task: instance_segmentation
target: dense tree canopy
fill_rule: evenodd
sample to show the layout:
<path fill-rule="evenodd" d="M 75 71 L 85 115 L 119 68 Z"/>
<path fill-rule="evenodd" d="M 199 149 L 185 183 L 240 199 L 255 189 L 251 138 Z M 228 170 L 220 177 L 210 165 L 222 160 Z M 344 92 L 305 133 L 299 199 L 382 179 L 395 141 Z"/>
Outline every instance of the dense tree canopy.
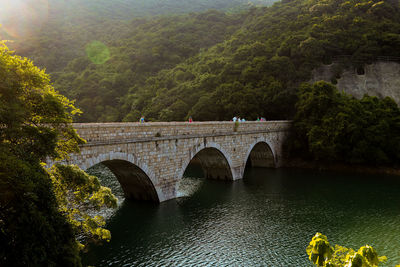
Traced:
<path fill-rule="evenodd" d="M 337 60 L 339 55 L 349 55 L 340 66 L 345 67 L 350 63 L 355 67 L 374 61 L 377 56 L 399 56 L 400 46 L 400 13 L 397 5 L 389 1 L 344 1 L 330 0 L 324 1 L 298 0 L 279 2 L 268 8 L 256 8 L 249 11 L 243 25 L 226 41 L 198 54 L 170 70 L 160 72 L 153 78 L 148 79 L 145 85 L 136 92 L 130 92 L 129 95 L 138 96 L 134 101 L 126 100 L 131 102 L 133 111 L 139 110 L 147 117 L 157 119 L 177 101 L 184 101 L 189 107 L 181 112 L 198 120 L 210 119 L 207 117 L 197 116 L 200 107 L 211 105 L 205 100 L 210 98 L 217 109 L 212 116 L 216 119 L 230 119 L 234 113 L 244 117 L 260 115 L 270 119 L 293 118 L 296 89 L 301 82 L 308 81 L 311 77 L 311 71 L 319 65 Z M 181 79 L 183 72 L 185 79 Z"/>
<path fill-rule="evenodd" d="M 72 120 L 72 116 L 80 112 L 79 110 L 74 107 L 72 102 L 56 92 L 50 84 L 50 80 L 43 70 L 37 69 L 30 60 L 13 55 L 2 42 L 0 49 L 0 77 L 1 81 L 0 88 L 0 118 L 1 122 L 0 135 L 3 146 L 7 146 L 9 150 L 22 158 L 28 158 L 32 156 L 33 160 L 42 160 L 49 156 L 54 157 L 63 157 L 66 153 L 75 152 L 78 148 L 78 144 L 84 142 L 78 136 L 75 131 L 71 126 Z"/>
<path fill-rule="evenodd" d="M 245 17 L 238 15 L 229 15 L 216 11 L 209 11 L 205 13 L 197 14 L 149 18 L 140 18 L 127 22 L 102 22 L 95 27 L 101 27 L 102 31 L 95 31 L 81 34 L 81 31 L 88 30 L 84 25 L 66 35 L 59 36 L 59 27 L 56 25 L 48 31 L 16 44 L 18 52 L 31 57 L 49 70 L 58 90 L 69 97 L 77 100 L 76 104 L 85 112 L 78 120 L 83 121 L 121 121 L 131 109 L 131 103 L 122 100 L 127 96 L 132 102 L 136 96 L 128 96 L 129 91 L 135 92 L 143 85 L 147 78 L 164 69 L 172 68 L 200 51 L 222 41 L 229 36 L 240 26 Z M 110 56 L 108 60 L 95 61 L 102 53 L 96 56 L 96 49 L 90 48 L 102 46 Z"/>
<path fill-rule="evenodd" d="M 47 75 L 36 67 L 29 60 L 15 56 L 2 44 L 0 48 L 0 155 L 0 236 L 2 247 L 0 258 L 1 265 L 12 266 L 40 265 L 46 262 L 52 266 L 65 264 L 70 266 L 79 265 L 79 255 L 72 228 L 64 217 L 58 210 L 58 206 L 52 189 L 52 185 L 47 173 L 39 163 L 47 157 L 63 157 L 67 152 L 77 151 L 78 143 L 82 141 L 71 126 L 72 115 L 78 112 L 69 100 L 55 92 L 51 85 Z"/>
<path fill-rule="evenodd" d="M 81 226 L 89 225 L 83 231 L 98 239 L 107 239 L 110 235 L 108 231 L 101 228 L 104 223 L 99 217 L 91 218 L 82 209 L 88 201 L 93 207 L 108 206 L 115 206 L 115 199 L 110 191 L 100 186 L 95 178 L 87 175 L 73 167 L 56 167 L 50 172 L 43 167 L 43 161 L 48 157 L 55 159 L 62 159 L 67 157 L 69 153 L 79 151 L 78 145 L 83 142 L 71 125 L 73 116 L 79 112 L 68 99 L 57 93 L 51 85 L 47 74 L 35 66 L 30 60 L 13 55 L 2 42 L 0 48 L 0 239 L 2 246 L 0 252 L 0 265 L 5 266 L 76 266 L 80 266 L 79 250 L 80 246 L 75 239 Z M 68 203 L 61 201 L 68 197 Z"/>
<path fill-rule="evenodd" d="M 349 163 L 381 165 L 391 165 L 400 163 L 400 110 L 396 103 L 390 98 L 379 99 L 375 97 L 365 96 L 359 100 L 338 91 L 333 85 L 325 82 L 318 82 L 313 85 L 306 84 L 302 85 L 299 91 L 299 100 L 296 105 L 296 115 L 294 121 L 294 152 L 303 157 L 308 156 L 309 158 L 321 161 L 331 161 Z"/>
<path fill-rule="evenodd" d="M 77 106 L 85 112 L 80 121 L 136 121 L 143 115 L 150 120 L 182 120 L 191 115 L 195 120 L 230 119 L 233 114 L 248 118 L 263 116 L 269 119 L 293 118 L 296 99 L 296 89 L 301 82 L 310 80 L 312 70 L 322 64 L 338 60 L 337 78 L 343 68 L 351 66 L 362 70 L 362 66 L 375 60 L 380 56 L 400 56 L 400 14 L 398 1 L 358 0 L 351 1 L 339 0 L 294 0 L 275 3 L 272 7 L 254 7 L 240 13 L 226 14 L 216 11 L 170 16 L 139 18 L 128 21 L 106 20 L 84 24 L 77 21 L 71 24 L 67 34 L 60 34 L 60 25 L 56 24 L 34 38 L 20 44 L 18 51 L 32 57 L 50 70 L 57 89 L 69 97 L 77 100 Z M 96 64 L 89 59 L 84 49 L 95 40 L 100 41 L 109 49 L 110 59 L 102 64 Z"/>

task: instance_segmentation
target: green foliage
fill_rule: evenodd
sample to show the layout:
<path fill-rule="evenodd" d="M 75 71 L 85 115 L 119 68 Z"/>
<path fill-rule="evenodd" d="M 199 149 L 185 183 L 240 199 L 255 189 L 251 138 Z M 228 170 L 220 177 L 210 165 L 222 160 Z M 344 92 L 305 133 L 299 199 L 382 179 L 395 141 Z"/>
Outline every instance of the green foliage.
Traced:
<path fill-rule="evenodd" d="M 233 131 L 236 132 L 237 132 L 237 131 L 239 127 L 239 122 L 237 121 L 234 122 Z"/>
<path fill-rule="evenodd" d="M 81 170 L 76 166 L 67 166 L 56 164 L 49 171 L 57 200 L 59 209 L 68 219 L 69 223 L 73 226 L 77 236 L 83 236 L 86 241 L 107 240 L 108 242 L 111 238 L 110 232 L 106 229 L 102 228 L 105 224 L 104 217 L 91 215 L 90 212 L 94 210 L 100 210 L 101 207 L 116 208 L 117 204 L 117 200 L 109 188 L 101 186 L 96 176 L 91 176 Z"/>
<path fill-rule="evenodd" d="M 102 227 L 105 221 L 102 217 L 89 215 L 89 208 L 98 209 L 103 206 L 116 207 L 116 200 L 108 188 L 101 187 L 97 179 L 88 175 L 76 167 L 66 166 L 56 166 L 50 171 L 45 170 L 43 161 L 48 157 L 55 159 L 65 159 L 69 153 L 79 151 L 78 145 L 84 142 L 77 134 L 72 125 L 73 116 L 80 113 L 68 99 L 57 93 L 51 85 L 48 75 L 42 70 L 34 66 L 30 60 L 13 55 L 2 42 L 0 48 L 0 219 L 0 241 L 3 248 L 0 252 L 0 266 L 80 266 L 79 250 L 82 246 L 75 240 L 78 235 L 85 235 L 86 239 L 110 239 L 110 232 Z"/>
<path fill-rule="evenodd" d="M 78 144 L 84 142 L 77 134 L 71 126 L 73 116 L 80 113 L 67 98 L 57 93 L 51 85 L 48 75 L 43 71 L 34 66 L 30 60 L 13 55 L 3 43 L 0 47 L 0 119 L 2 127 L 0 127 L 0 137 L 2 141 L 2 145 L 6 146 L 16 154 L 24 158 L 32 156 L 42 160 L 49 156 L 60 158 L 65 157 L 68 153 L 78 151 Z"/>
<path fill-rule="evenodd" d="M 313 85 L 305 84 L 300 87 L 296 107 L 297 112 L 294 121 L 294 133 L 293 152 L 320 161 L 335 161 L 339 162 L 383 165 L 381 164 L 391 165 L 400 163 L 400 156 L 399 152 L 400 146 L 400 110 L 396 103 L 390 98 L 379 99 L 365 95 L 362 99 L 358 100 L 343 93 L 339 93 L 334 86 L 325 82 L 318 82 Z"/>
<path fill-rule="evenodd" d="M 313 262 L 315 264 L 319 266 L 324 266 L 324 262 L 325 262 L 332 257 L 333 251 L 332 247 L 330 246 L 326 236 L 323 235 L 319 233 L 317 233 L 312 239 L 308 247 L 307 248 L 307 253 L 309 256 L 309 260 Z"/>
<path fill-rule="evenodd" d="M 86 52 L 87 56 L 93 63 L 98 64 L 103 64 L 108 61 L 110 57 L 110 53 L 108 47 L 101 42 L 97 41 L 93 41 L 86 46 Z"/>
<path fill-rule="evenodd" d="M 226 120 L 236 116 L 252 119 L 262 116 L 268 119 L 292 119 L 295 112 L 296 90 L 301 82 L 310 80 L 312 70 L 323 63 L 338 62 L 334 83 L 344 67 L 353 66 L 359 69 L 381 56 L 400 56 L 400 13 L 398 5 L 392 1 L 366 0 L 349 1 L 343 0 L 296 0 L 279 2 L 270 7 L 253 7 L 241 13 L 227 14 L 211 10 L 203 13 L 134 19 L 130 22 L 113 20 L 100 21 L 90 16 L 86 19 L 92 23 L 79 23 L 73 20 L 66 28 L 59 23 L 52 23 L 35 39 L 19 43 L 19 52 L 37 59 L 53 73 L 56 88 L 69 97 L 77 100 L 77 105 L 85 112 L 80 121 L 137 121 L 139 113 L 150 120 L 183 120 L 191 115 L 198 120 Z M 110 49 L 111 57 L 105 64 L 92 64 L 81 48 L 95 40 L 100 40 Z M 108 3 L 89 4 L 94 12 L 104 12 L 105 17 L 113 15 L 100 8 Z M 166 2 L 149 1 L 140 5 L 150 6 L 156 3 L 165 11 L 171 8 Z M 223 0 L 204 5 L 223 9 L 231 4 Z M 185 3 L 183 10 L 201 10 L 199 6 L 191 1 Z M 119 17 L 126 18 L 128 13 L 122 12 Z M 130 1 L 126 9 L 135 6 Z M 60 38 L 60 29 L 65 32 Z"/>
<path fill-rule="evenodd" d="M 16 156 L 3 146 L 0 147 L 0 240 L 2 249 L 0 251 L 0 266 L 28 266 L 32 265 L 39 266 L 80 266 L 79 248 L 76 242 L 73 230 L 64 217 L 59 213 L 56 200 L 53 193 L 49 177 L 40 165 L 23 160 Z"/>
<path fill-rule="evenodd" d="M 2 247 L 0 254 L 0 266 L 25 266 L 29 265 L 38 266 L 80 266 L 79 248 L 76 242 L 73 230 L 64 216 L 59 213 L 50 178 L 40 162 L 47 157 L 64 157 L 68 152 L 78 151 L 78 144 L 82 142 L 71 125 L 73 115 L 79 112 L 69 100 L 55 92 L 50 83 L 48 76 L 27 59 L 13 55 L 2 42 L 0 49 L 0 200 L 0 240 Z"/>
<path fill-rule="evenodd" d="M 225 41 L 199 53 L 171 69 L 160 72 L 135 91 L 127 94 L 143 95 L 130 105 L 132 110 L 139 110 L 147 117 L 159 120 L 162 113 L 164 120 L 169 118 L 162 112 L 180 98 L 184 98 L 190 108 L 186 110 L 186 115 L 192 115 L 198 120 L 227 120 L 236 115 L 247 118 L 265 117 L 269 119 L 286 119 L 294 117 L 296 98 L 296 89 L 301 82 L 309 80 L 313 69 L 323 63 L 329 63 L 336 60 L 336 56 L 349 55 L 347 59 L 357 67 L 374 60 L 378 56 L 385 55 L 398 56 L 400 45 L 395 39 L 399 38 L 400 22 L 399 10 L 386 2 L 370 1 L 355 1 L 351 2 L 331 0 L 325 1 L 299 1 L 282 1 L 269 8 L 254 8 L 244 14 L 246 18 L 240 28 Z M 373 12 L 377 5 L 385 6 L 384 19 Z M 188 74 L 185 79 L 181 78 L 183 73 Z M 388 42 L 385 46 L 379 45 Z"/>
<path fill-rule="evenodd" d="M 307 253 L 311 262 L 318 266 L 331 267 L 374 267 L 378 266 L 380 262 L 384 262 L 388 259 L 384 256 L 378 257 L 376 250 L 372 247 L 368 245 L 361 247 L 357 252 L 351 249 L 337 245 L 334 248 L 330 245 L 326 236 L 320 233 L 316 233 L 316 235 L 312 239 L 306 250 Z"/>
<path fill-rule="evenodd" d="M 137 112 L 141 109 L 135 106 L 142 99 L 146 97 L 146 93 L 137 94 L 138 88 L 141 88 L 147 79 L 162 70 L 171 68 L 196 54 L 202 49 L 212 46 L 226 38 L 236 30 L 244 17 L 240 16 L 227 15 L 214 10 L 199 14 L 191 15 L 178 15 L 162 17 L 135 19 L 130 22 L 119 26 L 120 30 L 119 34 L 111 40 L 102 35 L 100 39 L 105 44 L 94 49 L 88 49 L 93 45 L 92 41 L 86 46 L 86 50 L 91 53 L 82 53 L 63 66 L 54 69 L 60 70 L 53 74 L 56 88 L 69 97 L 77 99 L 77 104 L 84 112 L 79 121 L 137 121 Z M 186 103 L 187 99 L 183 98 L 178 98 L 159 109 L 157 117 L 146 114 L 147 119 L 182 120 L 186 115 L 191 103 Z M 174 75 L 176 80 L 183 82 L 192 79 L 193 75 L 189 72 L 181 70 Z M 95 51 L 109 51 L 111 56 L 109 60 L 93 61 L 103 54 Z M 27 55 L 33 52 L 20 50 Z M 49 66 L 46 62 L 44 65 Z"/>

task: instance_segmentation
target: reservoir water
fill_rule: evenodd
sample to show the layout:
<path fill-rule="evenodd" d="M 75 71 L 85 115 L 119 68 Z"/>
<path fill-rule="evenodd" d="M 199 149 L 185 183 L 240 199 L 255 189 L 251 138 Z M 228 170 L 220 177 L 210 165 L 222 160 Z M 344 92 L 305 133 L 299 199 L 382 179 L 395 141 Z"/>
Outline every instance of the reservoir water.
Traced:
<path fill-rule="evenodd" d="M 232 182 L 213 181 L 194 177 L 201 176 L 201 171 L 194 170 L 188 172 L 181 188 L 183 197 L 158 204 L 123 200 L 118 209 L 108 220 L 107 228 L 112 232 L 112 241 L 101 246 L 91 246 L 84 256 L 84 264 L 99 266 L 303 266 L 310 266 L 305 250 L 313 235 L 317 232 L 327 235 L 331 245 L 337 244 L 355 249 L 366 244 L 374 246 L 380 255 L 386 255 L 389 260 L 385 266 L 393 266 L 400 263 L 400 177 L 394 177 L 378 175 L 363 175 L 284 169 L 248 168 L 243 180 Z"/>

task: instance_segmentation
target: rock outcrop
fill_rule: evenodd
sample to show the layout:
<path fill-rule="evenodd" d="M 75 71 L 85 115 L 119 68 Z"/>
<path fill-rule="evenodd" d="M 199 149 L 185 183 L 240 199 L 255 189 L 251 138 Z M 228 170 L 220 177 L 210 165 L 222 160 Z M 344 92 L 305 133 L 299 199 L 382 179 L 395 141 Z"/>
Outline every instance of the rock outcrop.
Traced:
<path fill-rule="evenodd" d="M 352 95 L 357 98 L 361 98 L 365 94 L 382 98 L 387 96 L 392 97 L 400 106 L 400 63 L 387 61 L 379 61 L 372 64 L 365 65 L 363 70 L 350 69 L 346 69 L 340 73 L 338 73 L 339 66 L 338 63 L 333 63 L 329 65 L 323 65 L 313 71 L 313 75 L 310 82 L 314 82 L 322 80 L 329 82 L 336 81 L 338 89 Z"/>

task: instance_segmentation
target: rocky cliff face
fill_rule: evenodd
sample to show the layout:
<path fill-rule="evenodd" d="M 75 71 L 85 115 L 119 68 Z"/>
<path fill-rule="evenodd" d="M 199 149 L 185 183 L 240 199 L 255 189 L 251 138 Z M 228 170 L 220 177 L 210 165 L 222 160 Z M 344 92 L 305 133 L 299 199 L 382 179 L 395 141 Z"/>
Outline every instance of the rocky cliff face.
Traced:
<path fill-rule="evenodd" d="M 347 69 L 339 73 L 340 78 L 335 79 L 335 76 L 338 77 L 337 72 L 338 74 L 339 65 L 335 63 L 328 65 L 324 65 L 314 70 L 312 78 L 310 82 L 314 82 L 322 80 L 329 82 L 335 81 L 336 79 L 338 89 L 352 95 L 357 98 L 361 98 L 365 94 L 380 97 L 384 97 L 388 96 L 393 98 L 399 106 L 400 104 L 400 64 L 395 62 L 378 61 L 372 64 L 364 66 L 364 74 L 358 74 L 356 69 Z"/>

